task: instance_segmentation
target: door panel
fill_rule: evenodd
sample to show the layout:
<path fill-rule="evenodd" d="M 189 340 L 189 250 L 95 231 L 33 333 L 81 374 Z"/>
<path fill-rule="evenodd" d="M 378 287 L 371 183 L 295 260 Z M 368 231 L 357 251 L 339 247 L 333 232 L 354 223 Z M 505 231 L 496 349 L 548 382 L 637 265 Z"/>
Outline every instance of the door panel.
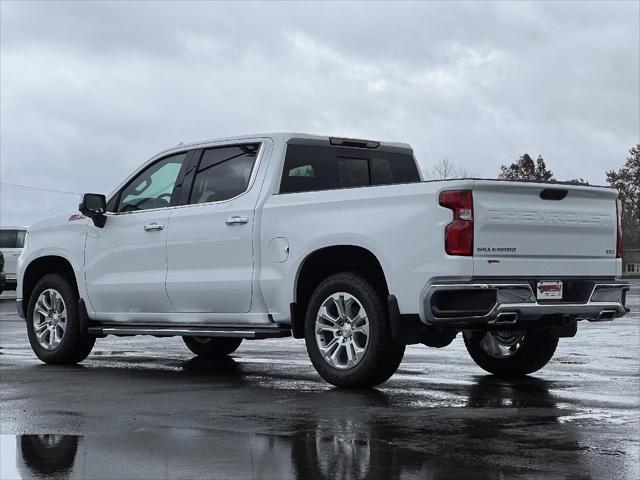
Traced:
<path fill-rule="evenodd" d="M 232 201 L 216 204 L 195 205 L 172 210 L 167 243 L 167 253 L 168 269 L 166 287 L 170 299 L 177 312 L 245 313 L 251 309 L 251 286 L 253 270 L 253 258 L 252 237 L 254 204 L 243 197 Z M 228 225 L 225 221 L 232 217 L 247 219 L 247 223 L 240 223 Z"/>
<path fill-rule="evenodd" d="M 85 249 L 85 270 L 88 294 L 94 310 L 99 313 L 164 313 L 173 311 L 164 287 L 166 272 L 166 244 L 169 209 L 160 209 L 129 214 L 109 215 L 104 228 L 97 228 L 90 224 Z M 161 230 L 145 230 L 145 226 L 153 226 L 154 222 L 158 226 L 164 226 Z"/>
<path fill-rule="evenodd" d="M 166 243 L 170 212 L 180 194 L 181 181 L 188 162 L 187 153 L 183 152 L 155 161 L 136 175 L 119 192 L 113 208 L 119 213 L 109 214 L 103 229 L 89 225 L 85 249 L 85 272 L 88 295 L 94 310 L 103 314 L 131 314 L 131 319 L 136 319 L 134 314 L 167 313 L 174 311 L 166 292 L 165 285 L 167 267 L 166 256 Z"/>
<path fill-rule="evenodd" d="M 17 264 L 17 260 L 23 250 L 20 248 L 2 248 L 1 250 L 4 256 L 5 263 L 4 267 L 4 271 L 6 274 L 7 279 L 12 279 L 12 280 L 16 278 Z"/>
<path fill-rule="evenodd" d="M 247 144 L 208 149 L 203 152 L 196 171 L 189 199 L 190 205 L 174 209 L 171 214 L 167 243 L 167 254 L 168 268 L 166 284 L 167 293 L 177 312 L 245 313 L 251 310 L 253 266 L 253 240 L 254 210 L 257 202 L 258 188 L 250 189 L 250 181 L 259 151 L 259 144 Z"/>

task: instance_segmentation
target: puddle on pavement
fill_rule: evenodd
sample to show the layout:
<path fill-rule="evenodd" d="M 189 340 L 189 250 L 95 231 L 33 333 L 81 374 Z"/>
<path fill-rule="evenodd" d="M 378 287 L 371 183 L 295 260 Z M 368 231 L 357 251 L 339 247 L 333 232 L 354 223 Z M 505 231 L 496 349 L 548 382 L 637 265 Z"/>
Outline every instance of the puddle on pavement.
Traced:
<path fill-rule="evenodd" d="M 411 406 L 418 398 L 412 394 L 391 389 L 364 391 L 329 390 L 305 393 L 302 408 L 289 405 L 265 424 L 236 418 L 233 427 L 214 421 L 209 428 L 151 427 L 119 433 L 76 435 L 0 435 L 0 479 L 159 479 L 163 478 L 288 479 L 438 479 L 552 477 L 605 478 L 615 470 L 626 478 L 636 478 L 631 445 L 606 443 L 590 437 L 579 425 L 584 420 L 594 425 L 594 418 L 584 418 L 585 412 L 560 403 L 550 388 L 553 383 L 532 379 L 516 384 L 481 376 L 472 387 L 465 387 L 466 408 L 432 409 L 428 415 L 419 415 L 431 408 Z M 299 396 L 290 402 L 302 402 Z"/>
<path fill-rule="evenodd" d="M 463 465 L 448 465 L 437 457 L 430 457 L 418 452 L 394 448 L 367 434 L 346 434 L 350 428 L 346 428 L 345 435 L 339 438 L 319 430 L 289 436 L 174 429 L 113 435 L 0 435 L 1 475 L 2 480 L 21 479 L 109 479 L 214 478 L 237 479 L 259 478 L 270 479 L 366 479 L 377 478 L 389 480 L 405 478 L 477 478 L 478 473 L 482 476 L 499 476 L 501 472 L 476 465 L 466 470 Z"/>

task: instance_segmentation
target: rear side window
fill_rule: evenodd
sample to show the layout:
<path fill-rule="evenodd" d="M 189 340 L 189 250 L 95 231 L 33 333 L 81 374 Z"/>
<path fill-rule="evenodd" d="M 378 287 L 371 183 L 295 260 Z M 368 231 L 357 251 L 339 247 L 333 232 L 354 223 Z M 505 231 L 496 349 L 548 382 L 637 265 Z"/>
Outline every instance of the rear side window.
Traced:
<path fill-rule="evenodd" d="M 223 201 L 237 196 L 246 191 L 248 187 L 251 174 L 259 149 L 259 143 L 235 146 L 223 147 L 205 150 L 197 170 L 189 203 L 193 204 Z"/>
<path fill-rule="evenodd" d="M 328 146 L 288 145 L 280 188 L 280 193 L 288 193 L 401 183 L 416 182 L 420 181 L 419 173 L 412 153 L 401 153 Z"/>
<path fill-rule="evenodd" d="M 337 157 L 336 160 L 338 180 L 338 188 L 354 187 L 370 185 L 369 174 L 369 161 L 365 158 L 359 158 Z"/>
<path fill-rule="evenodd" d="M 24 248 L 25 230 L 0 230 L 0 248 Z"/>

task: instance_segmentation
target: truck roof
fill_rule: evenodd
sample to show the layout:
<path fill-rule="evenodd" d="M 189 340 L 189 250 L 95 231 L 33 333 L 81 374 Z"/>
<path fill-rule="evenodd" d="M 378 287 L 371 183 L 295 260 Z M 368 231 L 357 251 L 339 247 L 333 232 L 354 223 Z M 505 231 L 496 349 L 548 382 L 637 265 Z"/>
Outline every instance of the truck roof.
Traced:
<path fill-rule="evenodd" d="M 333 139 L 339 138 L 343 140 L 351 140 L 365 142 L 375 143 L 384 148 L 411 150 L 412 148 L 408 143 L 383 141 L 367 139 L 349 139 L 342 137 L 290 132 L 273 132 L 269 133 L 257 133 L 217 138 L 187 143 L 182 143 L 167 149 L 160 154 L 178 149 L 194 147 L 215 142 L 230 141 L 242 141 L 250 139 L 263 138 L 279 138 L 286 143 L 292 140 L 308 141 L 309 143 L 322 142 L 329 142 Z"/>

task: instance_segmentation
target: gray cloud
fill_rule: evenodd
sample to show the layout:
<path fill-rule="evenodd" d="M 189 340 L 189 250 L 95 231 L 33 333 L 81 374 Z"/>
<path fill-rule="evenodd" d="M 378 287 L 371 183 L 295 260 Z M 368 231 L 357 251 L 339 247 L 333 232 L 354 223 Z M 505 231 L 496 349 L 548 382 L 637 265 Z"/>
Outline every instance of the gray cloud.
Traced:
<path fill-rule="evenodd" d="M 640 141 L 639 63 L 640 59 L 640 6 L 639 2 L 479 3 L 246 3 L 2 2 L 0 57 L 0 176 L 3 181 L 65 190 L 108 192 L 147 157 L 179 142 L 252 132 L 288 130 L 411 142 L 424 166 L 444 156 L 480 176 L 495 176 L 501 163 L 511 162 L 524 152 L 543 155 L 558 178 L 583 177 L 594 183 L 604 183 L 604 170 L 622 165 L 628 147 Z M 26 223 L 60 208 L 75 208 L 77 197 L 1 188 L 1 223 Z"/>

